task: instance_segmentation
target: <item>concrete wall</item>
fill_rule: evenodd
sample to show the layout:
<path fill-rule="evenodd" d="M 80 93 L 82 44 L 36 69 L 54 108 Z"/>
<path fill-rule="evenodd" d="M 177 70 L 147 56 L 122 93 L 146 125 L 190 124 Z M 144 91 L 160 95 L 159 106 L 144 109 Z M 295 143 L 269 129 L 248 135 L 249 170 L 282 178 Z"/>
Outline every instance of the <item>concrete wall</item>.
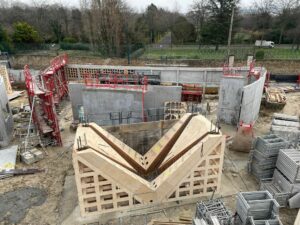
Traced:
<path fill-rule="evenodd" d="M 0 77 L 0 147 L 4 147 L 8 145 L 11 139 L 13 131 L 13 120 L 11 110 L 9 106 L 9 102 L 8 99 L 6 92 L 5 85 L 2 77 Z"/>
<path fill-rule="evenodd" d="M 79 120 L 79 115 L 78 111 L 80 106 L 83 106 L 83 89 L 85 88 L 84 84 L 80 83 L 69 83 L 68 87 L 69 91 L 69 94 L 72 107 L 73 116 L 74 120 Z"/>
<path fill-rule="evenodd" d="M 219 95 L 218 116 L 219 120 L 224 123 L 229 124 L 235 125 L 239 122 L 239 118 L 240 106 L 243 92 L 243 88 L 245 84 L 246 80 L 242 77 L 233 77 L 227 76 L 229 77 L 223 77 L 221 81 Z"/>
<path fill-rule="evenodd" d="M 138 119 L 132 118 L 130 122 L 139 122 L 139 120 L 142 116 L 142 91 L 136 91 L 120 89 L 113 89 L 87 88 L 83 90 L 83 100 L 84 112 L 88 117 L 88 121 L 92 121 L 101 124 L 107 125 L 111 124 L 110 120 L 115 119 L 123 123 L 127 122 L 127 118 L 132 116 L 130 115 L 122 115 L 122 121 L 120 121 L 119 112 L 140 111 L 136 116 Z"/>
<path fill-rule="evenodd" d="M 240 122 L 248 124 L 254 123 L 258 118 L 261 102 L 265 80 L 267 71 L 263 68 L 261 71 L 261 76 L 257 81 L 256 79 L 252 80 L 253 79 L 248 80 L 246 77 L 224 76 L 221 81 L 219 98 L 218 115 L 219 120 L 227 124 L 236 125 Z M 251 81 L 253 83 L 246 84 Z"/>
<path fill-rule="evenodd" d="M 180 86 L 155 86 L 149 85 L 147 91 L 145 95 L 145 109 L 158 108 L 164 107 L 164 103 L 169 101 L 173 101 L 177 102 L 181 101 L 181 97 L 182 87 Z"/>
<path fill-rule="evenodd" d="M 249 124 L 256 121 L 258 117 L 260 108 L 263 91 L 266 76 L 264 75 L 254 82 L 248 85 L 243 88 L 243 97 L 241 105 L 240 120 L 247 124 Z"/>
<path fill-rule="evenodd" d="M 142 122 L 142 91 L 136 91 L 117 89 L 86 88 L 84 84 L 69 82 L 69 88 L 70 98 L 72 105 L 73 116 L 74 120 L 79 120 L 79 108 L 83 105 L 84 113 L 88 120 L 96 122 L 102 125 L 115 125 L 123 123 L 127 123 Z M 148 89 L 145 95 L 144 103 L 145 115 L 148 119 L 148 121 L 158 120 L 163 118 L 163 110 L 164 102 L 169 101 L 181 101 L 181 87 L 177 86 L 156 86 L 148 85 Z"/>
<path fill-rule="evenodd" d="M 140 74 L 148 74 L 146 75 L 155 74 L 160 75 L 161 82 L 179 84 L 187 84 L 191 83 L 194 84 L 198 84 L 209 87 L 219 87 L 220 81 L 223 74 L 223 67 L 209 68 L 185 67 L 137 67 L 125 66 L 87 65 L 69 64 L 66 68 L 66 73 L 70 80 L 74 80 L 83 79 L 83 74 L 87 72 L 92 73 L 99 73 L 100 71 L 105 69 L 110 70 L 117 70 L 121 74 L 125 71 L 129 73 Z M 240 68 L 236 68 L 236 72 L 240 74 L 244 77 L 248 74 L 249 67 L 242 67 Z"/>

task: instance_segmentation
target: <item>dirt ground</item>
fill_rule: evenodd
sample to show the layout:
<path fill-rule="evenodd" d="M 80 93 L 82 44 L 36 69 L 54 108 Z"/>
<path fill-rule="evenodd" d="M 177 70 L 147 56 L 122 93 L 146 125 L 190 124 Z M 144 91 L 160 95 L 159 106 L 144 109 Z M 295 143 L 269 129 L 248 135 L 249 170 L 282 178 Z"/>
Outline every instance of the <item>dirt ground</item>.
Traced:
<path fill-rule="evenodd" d="M 30 208 L 27 212 L 25 218 L 17 224 L 46 225 L 59 224 L 59 204 L 66 175 L 72 175 L 73 171 L 71 155 L 71 147 L 73 144 L 73 140 L 74 134 L 70 132 L 69 128 L 72 114 L 71 109 L 70 102 L 66 102 L 64 109 L 60 114 L 60 126 L 62 130 L 62 138 L 64 143 L 64 147 L 50 147 L 46 148 L 46 154 L 45 159 L 42 160 L 29 166 L 21 162 L 17 163 L 17 168 L 34 168 L 45 169 L 45 172 L 32 175 L 20 176 L 0 180 L 0 192 L 1 194 L 6 192 L 16 190 L 23 187 L 33 187 L 45 190 L 46 200 L 42 205 Z M 22 102 L 27 103 L 27 97 L 23 97 L 12 101 L 12 107 L 19 106 Z M 0 224 L 13 224 L 7 221 L 3 221 L 3 218 L 0 218 Z M 14 144 L 18 144 L 18 140 L 14 140 Z M 5 203 L 0 202 L 0 205 Z"/>
<path fill-rule="evenodd" d="M 40 205 L 28 204 L 20 210 L 24 210 L 24 218 L 15 224 L 30 225 L 54 225 L 62 223 L 65 205 L 66 193 L 69 194 L 68 199 L 73 199 L 72 207 L 76 207 L 76 202 L 77 194 L 74 190 L 74 183 L 71 177 L 74 173 L 72 165 L 71 148 L 73 144 L 74 135 L 69 128 L 72 117 L 70 102 L 66 102 L 63 110 L 60 114 L 60 126 L 62 130 L 62 136 L 64 147 L 48 147 L 46 150 L 46 158 L 30 166 L 21 163 L 17 163 L 17 168 L 36 168 L 45 169 L 45 172 L 32 175 L 20 176 L 11 177 L 0 181 L 0 200 L 2 195 L 7 192 L 23 190 L 19 188 L 37 188 L 41 190 L 41 194 L 45 198 L 45 202 Z M 222 186 L 222 191 L 225 203 L 234 213 L 235 209 L 235 194 L 231 194 L 240 191 L 246 191 L 257 190 L 258 185 L 252 176 L 248 175 L 246 169 L 248 154 L 233 152 L 226 149 L 225 155 Z M 154 213 L 131 216 L 126 216 L 111 220 L 106 220 L 107 224 L 134 224 L 139 225 L 144 224 L 154 218 L 175 218 L 180 215 L 193 216 L 195 209 L 195 201 L 191 203 L 186 203 L 182 206 L 176 205 Z M 255 135 L 259 135 L 267 133 L 270 127 L 271 117 L 274 111 L 269 110 L 262 108 L 259 118 L 255 126 Z M 300 92 L 287 94 L 287 104 L 280 112 L 286 113 L 292 115 L 299 115 L 300 109 Z M 280 216 L 284 225 L 293 225 L 296 216 L 297 210 L 281 209 Z M 223 134 L 232 135 L 236 130 L 229 126 L 223 126 Z M 27 103 L 26 96 L 12 101 L 12 106 L 19 106 L 22 102 Z M 0 225 L 13 224 L 12 222 L 7 220 L 7 215 L 0 218 Z M 71 188 L 64 190 L 65 177 L 71 178 Z M 1 201 L 0 208 L 1 210 L 1 205 L 6 203 Z M 19 140 L 15 140 L 16 145 Z"/>

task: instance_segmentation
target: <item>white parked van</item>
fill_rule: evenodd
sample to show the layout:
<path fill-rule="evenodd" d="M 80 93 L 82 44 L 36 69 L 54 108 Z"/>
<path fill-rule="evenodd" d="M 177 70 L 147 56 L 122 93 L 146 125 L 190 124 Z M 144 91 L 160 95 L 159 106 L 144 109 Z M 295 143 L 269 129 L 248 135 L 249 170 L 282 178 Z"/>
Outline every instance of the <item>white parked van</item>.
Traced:
<path fill-rule="evenodd" d="M 274 48 L 274 42 L 272 41 L 268 41 L 264 40 L 260 41 L 262 40 L 256 40 L 255 45 L 256 47 L 269 48 Z"/>

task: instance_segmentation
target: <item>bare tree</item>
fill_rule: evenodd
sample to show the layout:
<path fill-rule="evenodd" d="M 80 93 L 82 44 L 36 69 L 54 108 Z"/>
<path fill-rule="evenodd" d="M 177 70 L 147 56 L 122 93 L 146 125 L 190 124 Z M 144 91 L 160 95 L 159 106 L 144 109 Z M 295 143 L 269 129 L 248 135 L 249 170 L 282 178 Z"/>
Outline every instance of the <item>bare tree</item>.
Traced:
<path fill-rule="evenodd" d="M 187 16 L 188 16 L 194 25 L 196 30 L 197 37 L 197 41 L 199 45 L 199 49 L 200 48 L 201 42 L 201 31 L 206 19 L 207 18 L 208 18 L 209 11 L 209 7 L 208 0 L 194 0 L 194 1 L 190 8 L 191 8 L 190 11 Z"/>

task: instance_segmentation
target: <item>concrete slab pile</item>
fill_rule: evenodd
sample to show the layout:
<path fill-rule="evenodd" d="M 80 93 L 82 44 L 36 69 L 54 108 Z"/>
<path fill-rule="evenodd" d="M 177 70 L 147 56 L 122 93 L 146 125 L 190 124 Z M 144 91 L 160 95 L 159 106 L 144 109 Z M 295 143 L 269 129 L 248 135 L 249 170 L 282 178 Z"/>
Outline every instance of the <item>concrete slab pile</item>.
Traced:
<path fill-rule="evenodd" d="M 275 113 L 274 115 L 273 113 L 273 118 L 271 128 L 271 132 L 285 139 L 295 146 L 295 147 L 300 144 L 300 120 L 298 116 L 292 116 L 284 114 Z"/>
<path fill-rule="evenodd" d="M 236 207 L 238 215 L 242 225 L 255 225 L 257 221 L 267 221 L 274 220 L 280 222 L 278 218 L 279 210 L 279 205 L 277 202 L 268 191 L 257 191 L 255 192 L 241 192 L 237 194 L 237 203 Z"/>
<path fill-rule="evenodd" d="M 225 138 L 204 116 L 194 116 L 190 114 L 186 114 L 168 131 L 143 155 L 133 149 L 105 130 L 93 123 L 79 126 L 77 130 L 73 152 L 73 162 L 80 206 L 82 216 L 95 215 L 110 212 L 132 209 L 148 205 L 152 206 L 162 203 L 211 195 L 219 192 L 224 154 Z"/>
<path fill-rule="evenodd" d="M 248 166 L 249 172 L 250 172 L 259 180 L 263 179 L 272 178 L 276 165 L 276 163 L 278 155 L 280 149 L 287 148 L 289 144 L 288 142 L 274 134 L 271 134 L 263 136 L 257 137 L 253 144 L 254 151 L 253 149 L 250 154 L 250 158 Z"/>
<path fill-rule="evenodd" d="M 232 214 L 226 207 L 223 201 L 219 199 L 214 199 L 216 200 L 212 200 L 205 202 L 201 202 L 197 203 L 196 209 L 196 213 L 194 221 L 196 220 L 195 225 L 202 224 L 197 221 L 202 221 L 202 223 L 206 224 L 211 224 L 216 225 L 214 224 L 230 225 L 232 222 Z"/>
<path fill-rule="evenodd" d="M 300 151 L 292 149 L 284 149 L 280 150 L 273 178 L 266 180 L 262 180 L 260 190 L 268 190 L 274 197 L 277 200 L 281 207 L 285 207 L 288 205 L 289 199 L 296 195 L 300 192 L 300 180 L 298 179 L 299 175 L 299 167 Z M 294 204 L 294 200 L 298 198 L 297 197 L 290 201 L 291 203 L 290 207 L 294 207 L 298 205 Z"/>

